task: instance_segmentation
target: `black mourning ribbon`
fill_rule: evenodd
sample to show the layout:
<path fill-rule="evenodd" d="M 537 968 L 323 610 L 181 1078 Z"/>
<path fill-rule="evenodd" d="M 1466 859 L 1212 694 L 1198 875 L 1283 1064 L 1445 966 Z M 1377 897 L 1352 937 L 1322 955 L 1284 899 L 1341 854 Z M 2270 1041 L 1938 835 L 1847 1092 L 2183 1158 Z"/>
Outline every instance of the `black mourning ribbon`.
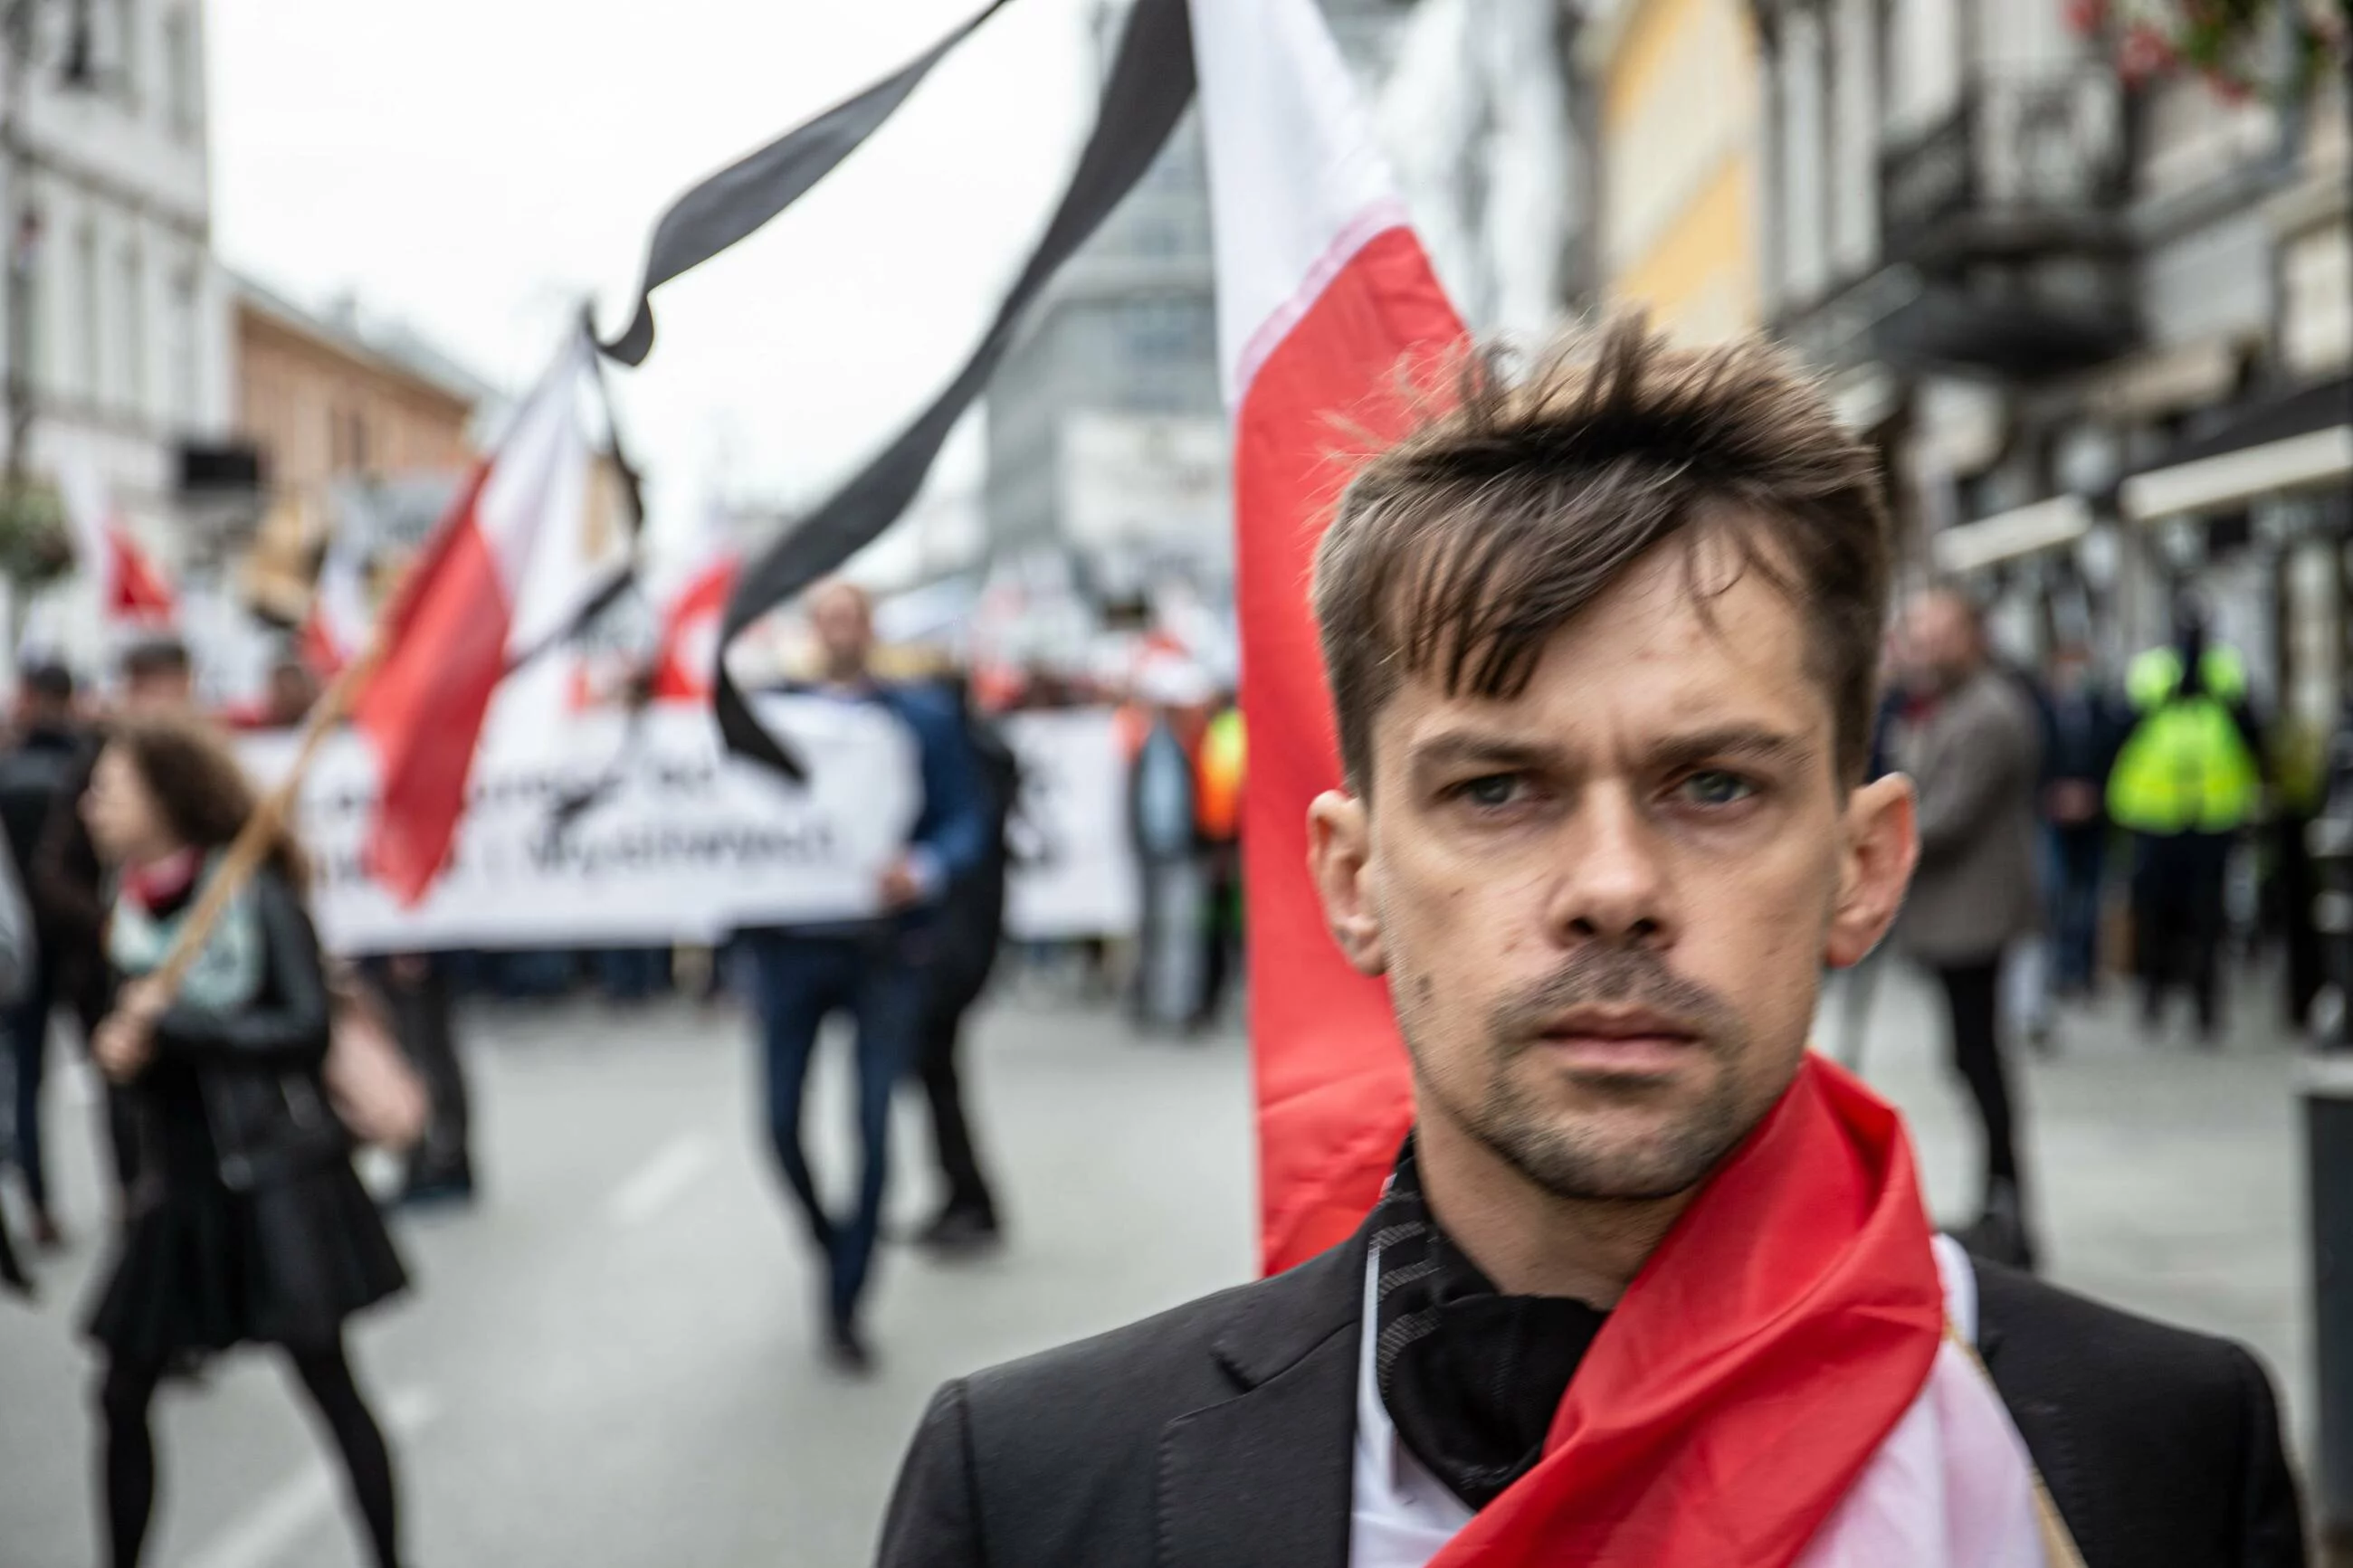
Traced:
<path fill-rule="evenodd" d="M 729 749 L 799 780 L 805 770 L 756 716 L 726 667 L 725 648 L 745 626 L 839 568 L 901 516 L 920 490 L 949 433 L 986 386 L 1034 299 L 1151 165 L 1194 96 L 1195 76 L 1187 0 L 1135 0 L 1103 88 L 1096 123 L 1056 212 L 968 361 L 934 400 L 860 472 L 744 566 L 726 609 L 713 683 L 715 716 Z M 653 344 L 650 290 L 708 259 L 770 221 L 831 171 L 895 111 L 934 65 L 1008 2 L 996 0 L 916 59 L 686 193 L 663 215 L 649 248 L 638 309 L 628 329 L 602 348 L 607 355 L 630 365 L 641 363 Z"/>
<path fill-rule="evenodd" d="M 1437 1478 L 1474 1510 L 1484 1508 L 1538 1463 L 1551 1422 L 1578 1364 L 1606 1321 L 1606 1313 L 1571 1299 L 1502 1294 L 1445 1234 L 1428 1210 L 1409 1140 L 1373 1221 L 1377 1253 L 1375 1373 L 1383 1405 L 1404 1444 Z"/>
<path fill-rule="evenodd" d="M 633 317 L 621 334 L 598 345 L 607 356 L 634 368 L 645 362 L 656 340 L 650 297 L 654 289 L 706 261 L 762 227 L 825 177 L 892 115 L 939 61 L 1010 1 L 995 0 L 910 63 L 693 186 L 674 201 L 659 220 L 649 243 Z"/>

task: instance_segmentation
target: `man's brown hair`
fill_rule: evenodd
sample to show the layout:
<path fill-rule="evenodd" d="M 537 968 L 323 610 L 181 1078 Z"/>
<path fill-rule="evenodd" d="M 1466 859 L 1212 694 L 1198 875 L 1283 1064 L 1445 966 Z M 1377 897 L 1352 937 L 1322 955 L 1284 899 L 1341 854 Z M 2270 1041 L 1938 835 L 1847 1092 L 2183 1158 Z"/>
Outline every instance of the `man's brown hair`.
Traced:
<path fill-rule="evenodd" d="M 1430 676 L 1447 694 L 1510 699 L 1525 688 L 1546 644 L 1650 551 L 1672 540 L 1729 534 L 1743 569 L 1763 572 L 1796 603 L 1809 628 L 1813 663 L 1831 699 L 1840 777 L 1858 781 L 1866 763 L 1890 575 L 1888 528 L 1874 455 L 1841 428 L 1821 393 L 1771 349 L 1754 342 L 1702 350 L 1673 346 L 1636 314 L 1559 341 L 1518 374 L 1506 354 L 1491 349 L 1466 361 L 1456 404 L 1367 463 L 1350 484 L 1318 551 L 1313 592 L 1347 778 L 1360 795 L 1370 788 L 1372 721 L 1407 679 Z"/>

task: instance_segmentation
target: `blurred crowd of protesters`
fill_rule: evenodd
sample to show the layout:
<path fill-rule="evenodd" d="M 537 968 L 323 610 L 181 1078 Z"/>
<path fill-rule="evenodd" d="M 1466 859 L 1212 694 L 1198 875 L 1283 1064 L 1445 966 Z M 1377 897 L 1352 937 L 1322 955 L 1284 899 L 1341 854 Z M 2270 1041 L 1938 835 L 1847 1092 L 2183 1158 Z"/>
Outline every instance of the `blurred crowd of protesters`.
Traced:
<path fill-rule="evenodd" d="M 1020 768 L 997 721 L 1013 712 L 1113 708 L 1140 895 L 1134 937 L 1013 947 L 1020 964 L 1040 969 L 1075 951 L 1099 997 L 1119 996 L 1143 1033 L 1197 1037 L 1228 1017 L 1240 956 L 1243 740 L 1233 693 L 1180 647 L 1148 646 L 1118 683 L 993 667 L 963 673 L 879 656 L 866 595 L 838 582 L 813 592 L 806 606 L 817 659 L 801 690 L 886 710 L 915 737 L 923 805 L 869 920 L 744 931 L 709 959 L 659 948 L 384 955 L 362 967 L 430 1101 L 430 1121 L 407 1155 L 401 1201 L 469 1200 L 476 1185 L 455 1004 L 469 992 L 528 1001 L 587 988 L 624 1005 L 688 985 L 738 995 L 756 1017 L 763 1089 L 759 1116 L 792 1204 L 822 1263 L 824 1348 L 846 1370 L 871 1363 L 861 1317 L 885 1212 L 890 1100 L 902 1080 L 922 1090 L 931 1114 L 939 1198 L 914 1239 L 951 1255 L 998 1241 L 1004 1216 L 973 1122 L 963 1022 L 1000 965 L 1008 874 L 1038 831 L 1024 822 Z M 1939 588 L 1915 596 L 1891 636 L 1877 765 L 1911 773 L 1917 784 L 1923 864 L 1890 948 L 1933 973 L 1947 1005 L 1951 1060 L 1984 1132 L 1981 1203 L 1968 1233 L 1983 1252 L 2031 1265 L 2034 1256 L 2010 1062 L 2013 1038 L 2056 1049 L 2064 1005 L 2092 999 L 2106 974 L 2137 974 L 2145 1030 L 2157 1039 L 2175 994 L 2186 993 L 2200 1043 L 2214 1048 L 2226 1035 L 2225 953 L 2267 931 L 2283 939 L 2290 1018 L 2300 1018 L 2317 988 L 2301 824 L 2318 805 L 2293 749 L 2264 738 L 2242 662 L 2185 603 L 2175 637 L 2111 677 L 2076 642 L 2060 641 L 2039 671 L 1998 659 L 1967 596 Z M 65 670 L 35 668 L 21 679 L 12 742 L 0 756 L 0 812 L 20 890 L 22 980 L 0 990 L 13 1082 L 6 1128 L 35 1252 L 63 1245 L 42 1139 L 41 1098 L 52 1014 L 62 1005 L 85 1045 L 96 1037 L 112 996 L 104 942 L 111 883 L 78 807 L 109 727 L 190 709 L 186 651 L 160 640 L 132 649 L 106 712 L 83 701 Z M 838 1014 L 852 1024 L 858 1164 L 831 1204 L 803 1141 L 803 1093 L 822 1024 Z M 216 716 L 231 728 L 297 724 L 320 694 L 308 672 L 290 662 L 252 710 Z M 128 1092 L 111 1084 L 104 1098 L 115 1191 L 132 1190 L 140 1146 Z M 1842 1056 L 1857 1060 L 1873 965 L 1849 982 Z M 9 946 L 10 889 L 0 882 L 0 949 Z M 21 1274 L 20 1260 L 0 1232 L 0 1275 Z"/>
<path fill-rule="evenodd" d="M 101 748 L 114 728 L 148 719 L 195 715 L 193 664 L 184 643 L 159 636 L 135 643 L 124 656 L 111 701 L 91 701 L 65 668 L 46 664 L 21 671 L 8 743 L 0 752 L 0 824 L 28 903 L 35 956 L 21 991 L 0 1014 L 11 1083 L 5 1144 L 24 1190 L 34 1244 L 44 1252 L 63 1247 L 66 1233 L 52 1204 L 41 1104 L 57 1010 L 63 1005 L 86 1048 L 109 1005 L 103 943 L 111 907 L 110 880 L 79 808 Z M 410 1153 L 404 1202 L 471 1195 L 471 1167 L 466 1142 L 466 1093 L 452 1042 L 448 956 L 405 955 L 372 961 L 368 971 L 420 1073 L 434 1092 L 432 1128 Z M 290 728 L 301 722 L 321 693 L 318 680 L 298 659 L 275 667 L 260 703 L 210 715 L 225 730 Z M 113 1188 L 128 1190 L 136 1140 L 123 1095 L 110 1088 L 105 1098 Z"/>
<path fill-rule="evenodd" d="M 781 1172 L 825 1265 L 827 1352 L 837 1364 L 856 1372 L 871 1364 L 860 1318 L 887 1194 L 890 1096 L 904 1078 L 921 1084 L 931 1113 L 942 1198 L 916 1240 L 951 1256 L 1001 1238 L 999 1204 L 978 1152 L 965 1093 L 963 1021 L 986 987 L 1004 945 L 1006 902 L 1022 795 L 1018 762 L 994 721 L 1008 712 L 1093 705 L 1111 693 L 1076 681 L 996 670 L 971 677 L 937 669 L 886 677 L 878 668 L 871 603 L 858 588 L 837 581 L 813 591 L 806 606 L 818 659 L 812 677 L 794 689 L 840 701 L 881 706 L 915 738 L 923 803 L 902 854 L 885 869 L 875 918 L 740 931 L 733 954 L 737 982 L 760 1020 L 768 1133 Z M 1128 988 L 1133 1016 L 1145 1026 L 1198 1032 L 1215 1022 L 1239 963 L 1240 724 L 1232 702 L 1189 657 L 1166 649 L 1143 661 L 1116 716 L 1120 747 L 1130 769 L 1129 819 L 1142 886 L 1142 919 Z M 859 1176 L 847 1213 L 827 1204 L 807 1158 L 801 1122 L 807 1068 L 824 1019 L 845 1014 L 854 1026 Z M 1109 964 L 1107 942 L 1082 943 L 1098 971 Z"/>
<path fill-rule="evenodd" d="M 1225 1019 L 1240 967 L 1241 725 L 1232 695 L 1181 648 L 1149 647 L 1130 677 L 1111 684 L 1041 669 L 955 671 L 937 664 L 878 661 L 871 603 L 854 586 L 827 584 L 806 604 L 818 663 L 799 690 L 885 709 L 916 738 L 923 805 L 902 854 L 886 873 L 871 920 L 741 931 L 718 953 L 656 947 L 385 954 L 364 959 L 352 973 L 400 1046 L 427 1109 L 390 1203 L 412 1205 L 471 1201 L 477 1183 L 457 1004 L 468 994 L 529 1005 L 586 990 L 609 1005 L 632 1005 L 683 988 L 739 997 L 754 1016 L 763 1073 L 760 1119 L 791 1201 L 821 1260 L 823 1344 L 829 1360 L 853 1373 L 871 1363 L 860 1318 L 885 1212 L 890 1099 L 902 1081 L 921 1089 L 930 1113 L 939 1198 L 912 1239 L 948 1257 L 987 1248 L 1002 1237 L 1001 1203 L 975 1131 L 962 1050 L 965 1018 L 1001 964 L 1008 875 L 1023 843 L 1021 769 L 997 721 L 1011 712 L 1108 708 L 1129 778 L 1127 824 L 1140 875 L 1142 929 L 1133 936 L 1018 945 L 1013 954 L 1045 971 L 1075 952 L 1100 998 L 1120 997 L 1139 1027 L 1190 1038 Z M 0 769 L 0 814 L 22 900 L 0 879 L 0 1003 L 10 1089 L 0 1122 L 36 1258 L 68 1245 L 42 1136 L 43 1088 L 60 1005 L 79 1050 L 94 1052 L 118 1006 L 119 967 L 107 950 L 126 880 L 94 839 L 87 815 L 94 767 L 112 740 L 158 720 L 195 721 L 190 657 L 181 643 L 156 637 L 128 651 L 110 700 L 98 701 L 57 666 L 25 669 Z M 842 1205 L 828 1203 L 802 1138 L 803 1089 L 823 1022 L 838 1014 L 852 1024 L 859 1158 Z M 142 1212 L 156 1140 L 141 1127 L 142 1084 L 102 1071 L 111 1231 Z M 209 715 L 214 731 L 293 728 L 322 694 L 311 670 L 290 658 L 273 670 L 259 701 Z M 143 1432 L 143 1380 L 160 1342 L 142 1342 L 104 1408 L 125 1432 Z M 128 1443 L 114 1518 L 132 1536 L 139 1447 Z M 0 1279 L 30 1282 L 0 1204 Z M 214 1320 L 196 1337 L 221 1340 L 239 1325 Z"/>
<path fill-rule="evenodd" d="M 375 1203 L 353 1167 L 355 1123 L 330 1087 L 335 988 L 306 909 L 306 864 L 291 837 L 280 838 L 244 892 L 229 900 L 174 991 L 155 979 L 257 802 L 222 727 L 194 713 L 188 653 L 176 641 L 138 645 L 124 660 L 117 700 L 102 712 L 80 702 L 71 675 L 53 666 L 22 673 L 11 743 L 0 756 L 0 816 L 8 846 L 0 914 L 0 987 L 12 1079 L 8 1147 L 27 1203 L 33 1245 L 46 1254 L 66 1245 L 42 1134 L 42 1089 L 54 1010 L 64 1005 L 104 1087 L 109 1205 L 103 1270 L 79 1326 L 100 1357 L 98 1487 L 107 1559 L 120 1568 L 140 1562 L 158 1489 L 152 1405 L 165 1379 L 194 1375 L 210 1357 L 251 1344 L 281 1352 L 342 1460 L 371 1559 L 381 1568 L 399 1563 L 392 1457 L 343 1349 L 344 1321 L 406 1288 L 406 1276 Z M 28 1294 L 34 1281 L 0 1226 L 0 1270 Z"/>
<path fill-rule="evenodd" d="M 2200 1046 L 2218 1049 L 2226 1037 L 2225 953 L 2273 936 L 2284 953 L 2284 1018 L 2300 1026 L 2319 987 L 2304 825 L 2318 808 L 2318 783 L 2296 759 L 2316 748 L 2265 736 L 2239 653 L 2214 641 L 2196 604 L 2180 604 L 2171 641 L 2132 658 L 2120 682 L 2105 676 L 2081 641 L 2060 640 L 2039 672 L 1996 658 L 1977 608 L 1958 589 L 1933 588 L 1909 602 L 1891 640 L 1874 766 L 1908 773 L 1916 785 L 1921 863 L 1890 946 L 1935 975 L 1947 1002 L 1951 1064 L 1978 1109 L 1984 1156 L 1981 1210 L 1964 1232 L 1978 1253 L 2031 1267 L 2036 1253 L 2022 1187 L 2009 1041 L 2021 1034 L 2046 1051 L 2058 1049 L 2062 1005 L 2094 1001 L 2105 973 L 2130 974 L 2137 984 L 2139 1028 L 2150 1045 L 2163 1040 L 2169 998 L 2187 993 Z M 1875 968 L 1864 965 L 1850 977 L 1841 1055 L 1858 1062 Z M 2233 885 L 2261 889 L 2234 921 Z"/>

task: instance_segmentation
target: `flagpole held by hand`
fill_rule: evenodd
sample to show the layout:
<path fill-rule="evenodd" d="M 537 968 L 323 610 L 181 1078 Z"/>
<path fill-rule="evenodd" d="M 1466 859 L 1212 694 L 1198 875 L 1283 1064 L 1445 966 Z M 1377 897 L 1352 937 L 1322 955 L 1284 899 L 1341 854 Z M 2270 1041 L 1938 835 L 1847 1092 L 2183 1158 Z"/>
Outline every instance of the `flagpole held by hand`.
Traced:
<path fill-rule="evenodd" d="M 158 1005 L 169 1006 L 223 912 L 269 857 L 293 810 L 309 769 L 329 734 L 338 728 L 385 654 L 386 638 L 380 626 L 361 656 L 339 672 L 311 709 L 290 767 L 278 784 L 257 805 L 204 889 L 165 958 L 148 982 Z"/>
<path fill-rule="evenodd" d="M 539 547 L 548 526 L 578 528 L 588 456 L 576 426 L 575 405 L 581 377 L 595 369 L 594 349 L 583 328 L 569 335 L 491 455 L 479 466 L 430 542 L 409 563 L 360 657 L 338 673 L 310 714 L 291 766 L 256 807 L 197 900 L 163 965 L 145 984 L 147 1005 L 167 1005 L 222 914 L 285 830 L 310 768 L 330 732 L 351 716 L 376 736 L 383 764 L 377 843 L 394 805 L 405 811 L 406 836 L 376 874 L 397 896 L 414 902 L 444 863 L 462 810 L 467 768 L 490 703 L 518 647 L 575 626 L 597 583 L 559 561 L 551 577 Z M 387 702 L 396 710 L 390 719 L 372 710 Z"/>

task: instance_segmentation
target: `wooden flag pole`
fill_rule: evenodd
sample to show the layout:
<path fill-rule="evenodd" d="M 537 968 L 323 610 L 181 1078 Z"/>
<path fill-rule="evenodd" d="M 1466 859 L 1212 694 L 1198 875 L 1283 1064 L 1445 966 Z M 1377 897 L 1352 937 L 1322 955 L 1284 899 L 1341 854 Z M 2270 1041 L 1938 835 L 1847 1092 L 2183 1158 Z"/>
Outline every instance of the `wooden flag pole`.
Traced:
<path fill-rule="evenodd" d="M 149 978 L 163 1005 L 170 1005 L 219 919 L 269 855 L 293 810 L 307 773 L 329 733 L 341 723 L 366 684 L 389 654 L 393 630 L 406 620 L 411 603 L 444 555 L 453 524 L 489 474 L 490 461 L 480 463 L 456 509 L 407 566 L 380 612 L 364 651 L 339 673 L 313 706 L 290 767 L 283 778 L 261 799 L 234 840 L 185 921 L 164 961 Z M 594 364 L 594 335 L 583 325 Z"/>
<path fill-rule="evenodd" d="M 364 653 L 342 669 L 313 705 L 291 765 L 282 779 L 260 800 L 226 852 L 180 930 L 165 959 L 149 979 L 160 993 L 160 1005 L 169 1006 L 221 916 L 270 853 L 294 807 L 308 771 L 328 735 L 339 725 L 387 651 L 386 628 L 395 617 L 382 616 Z"/>

